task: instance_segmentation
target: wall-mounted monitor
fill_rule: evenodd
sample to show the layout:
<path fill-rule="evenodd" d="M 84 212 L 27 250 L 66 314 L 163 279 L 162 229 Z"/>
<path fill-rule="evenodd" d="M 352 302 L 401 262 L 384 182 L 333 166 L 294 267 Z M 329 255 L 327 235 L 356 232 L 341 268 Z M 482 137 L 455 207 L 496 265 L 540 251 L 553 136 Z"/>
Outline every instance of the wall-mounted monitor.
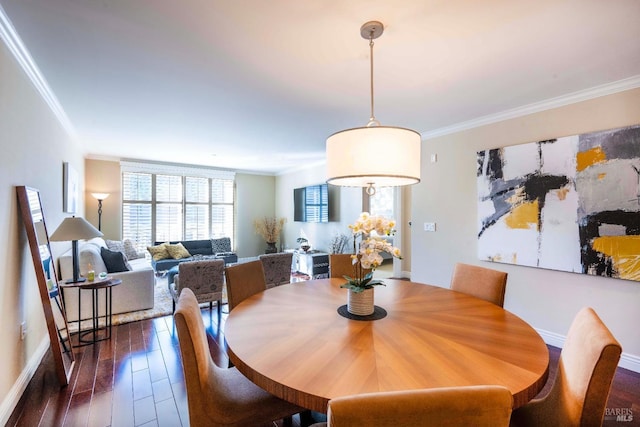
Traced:
<path fill-rule="evenodd" d="M 301 222 L 307 222 L 324 223 L 330 221 L 330 199 L 327 183 L 294 189 L 294 221 Z"/>

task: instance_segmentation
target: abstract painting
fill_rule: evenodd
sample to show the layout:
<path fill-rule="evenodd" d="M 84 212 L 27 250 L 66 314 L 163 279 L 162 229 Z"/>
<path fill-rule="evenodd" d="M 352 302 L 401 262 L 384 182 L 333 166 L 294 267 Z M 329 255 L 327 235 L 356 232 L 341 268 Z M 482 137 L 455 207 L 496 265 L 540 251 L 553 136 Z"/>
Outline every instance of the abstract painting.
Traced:
<path fill-rule="evenodd" d="M 478 257 L 485 260 L 601 276 L 640 281 L 640 125 L 482 151 L 477 153 L 478 223 Z"/>

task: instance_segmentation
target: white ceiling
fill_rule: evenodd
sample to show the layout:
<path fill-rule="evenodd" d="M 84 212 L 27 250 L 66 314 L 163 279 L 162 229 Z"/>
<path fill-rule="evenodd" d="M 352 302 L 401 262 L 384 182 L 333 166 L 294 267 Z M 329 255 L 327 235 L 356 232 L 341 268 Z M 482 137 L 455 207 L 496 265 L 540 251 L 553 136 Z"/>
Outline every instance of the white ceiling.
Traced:
<path fill-rule="evenodd" d="M 90 157 L 140 159 L 214 166 L 273 174 L 324 160 L 325 138 L 337 130 L 365 125 L 369 117 L 369 46 L 360 35 L 360 26 L 368 20 L 381 20 L 386 32 L 375 43 L 375 113 L 381 124 L 408 127 L 425 134 L 465 122 L 640 75 L 640 0 L 518 0 L 395 0 L 0 0 L 1 5 L 57 98 Z"/>

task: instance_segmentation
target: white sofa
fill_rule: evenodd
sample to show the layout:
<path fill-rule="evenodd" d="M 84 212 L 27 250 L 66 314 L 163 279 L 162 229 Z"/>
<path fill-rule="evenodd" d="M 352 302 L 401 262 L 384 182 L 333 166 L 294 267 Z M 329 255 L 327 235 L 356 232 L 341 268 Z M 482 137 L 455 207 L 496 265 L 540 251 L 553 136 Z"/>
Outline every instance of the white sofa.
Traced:
<path fill-rule="evenodd" d="M 148 260 L 143 258 L 130 260 L 131 271 L 115 273 L 109 273 L 110 277 L 121 279 L 122 283 L 112 288 L 112 312 L 116 314 L 153 308 L 154 298 L 155 274 Z M 90 268 L 94 270 L 96 275 L 108 271 L 99 251 L 101 247 L 108 248 L 103 238 L 95 238 L 88 241 L 78 241 L 80 275 L 85 277 Z M 64 292 L 65 310 L 67 314 L 68 321 L 78 321 L 78 288 L 66 288 Z M 73 276 L 72 250 L 68 250 L 58 258 L 60 276 L 63 281 Z M 82 291 L 82 319 L 91 318 L 91 291 Z M 104 297 L 105 291 L 99 290 L 99 314 L 104 315 Z"/>

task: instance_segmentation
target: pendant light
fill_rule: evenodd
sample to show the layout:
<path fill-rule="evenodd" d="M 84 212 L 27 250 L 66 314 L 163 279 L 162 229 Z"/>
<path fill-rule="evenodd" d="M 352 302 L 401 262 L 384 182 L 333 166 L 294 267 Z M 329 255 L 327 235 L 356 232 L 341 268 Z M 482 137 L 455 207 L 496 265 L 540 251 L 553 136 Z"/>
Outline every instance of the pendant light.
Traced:
<path fill-rule="evenodd" d="M 343 186 L 366 187 L 368 195 L 373 195 L 376 187 L 400 186 L 414 184 L 420 182 L 421 136 L 418 132 L 405 128 L 380 125 L 374 114 L 373 52 L 374 40 L 383 33 L 384 27 L 382 23 L 377 21 L 369 21 L 361 27 L 361 36 L 369 40 L 370 52 L 370 79 L 371 110 L 370 119 L 366 126 L 339 131 L 328 137 L 326 143 L 327 169 L 327 183 L 334 185 Z"/>

